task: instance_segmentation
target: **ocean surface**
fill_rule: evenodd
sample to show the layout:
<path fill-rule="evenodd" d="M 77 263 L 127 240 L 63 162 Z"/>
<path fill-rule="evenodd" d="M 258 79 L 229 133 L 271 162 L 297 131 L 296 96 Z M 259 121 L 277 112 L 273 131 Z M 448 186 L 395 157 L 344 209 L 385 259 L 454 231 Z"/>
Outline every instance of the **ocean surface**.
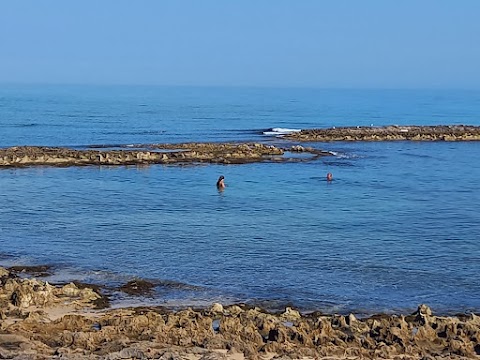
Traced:
<path fill-rule="evenodd" d="M 111 289 L 137 277 L 157 283 L 154 296 L 139 299 L 111 290 L 113 303 L 176 306 L 207 306 L 213 302 L 232 303 L 242 302 L 275 310 L 291 305 L 302 310 L 360 314 L 409 312 L 425 302 L 437 313 L 480 312 L 480 142 L 342 142 L 304 144 L 335 153 L 312 162 L 246 164 L 240 165 L 38 167 L 0 169 L 0 264 L 4 266 L 51 264 L 55 273 L 46 279 L 52 282 L 76 280 L 107 285 Z M 151 143 L 203 141 L 256 141 L 289 146 L 295 143 L 277 137 L 274 128 L 296 129 L 341 126 L 467 124 L 480 126 L 480 91 L 414 90 L 343 90 L 240 88 L 1 85 L 0 90 L 0 147 L 27 145 L 65 146 L 80 148 L 90 145 L 118 146 Z M 228 188 L 219 193 L 214 185 L 219 175 L 224 175 Z M 329 171 L 335 179 L 329 184 L 324 178 Z"/>

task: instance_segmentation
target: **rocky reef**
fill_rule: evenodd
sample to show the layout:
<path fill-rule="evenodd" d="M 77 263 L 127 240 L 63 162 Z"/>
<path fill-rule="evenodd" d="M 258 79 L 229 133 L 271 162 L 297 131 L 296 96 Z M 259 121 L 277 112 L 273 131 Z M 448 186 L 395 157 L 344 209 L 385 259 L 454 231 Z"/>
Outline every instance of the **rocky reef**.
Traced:
<path fill-rule="evenodd" d="M 316 141 L 320 142 L 339 141 L 399 141 L 403 140 L 420 141 L 480 141 L 480 126 L 452 125 L 444 125 L 440 126 L 396 126 L 374 127 L 338 127 L 323 129 L 309 129 L 283 136 L 284 138 L 299 141 Z"/>
<path fill-rule="evenodd" d="M 181 143 L 179 144 L 141 144 L 128 146 L 118 146 L 114 149 L 106 146 L 91 146 L 81 150 L 61 147 L 21 146 L 0 149 L 0 167 L 16 167 L 42 165 L 53 166 L 112 165 L 171 164 L 213 163 L 226 164 L 237 164 L 257 162 L 264 162 L 307 161 L 316 159 L 321 156 L 330 156 L 330 152 L 297 145 L 282 147 L 261 143 Z M 452 125 L 446 126 L 396 126 L 374 127 L 342 127 L 323 129 L 308 129 L 282 136 L 285 140 L 313 142 L 348 141 L 398 141 L 402 140 L 421 141 L 480 141 L 480 127 L 476 126 Z M 290 153 L 304 153 L 311 156 L 301 157 L 289 156 Z"/>
<path fill-rule="evenodd" d="M 235 164 L 268 161 L 301 161 L 297 159 L 284 156 L 286 151 L 311 153 L 313 159 L 330 153 L 300 146 L 293 146 L 289 148 L 281 148 L 271 145 L 256 143 L 243 143 L 239 144 L 227 143 L 184 143 L 182 144 L 169 144 L 137 145 L 138 150 L 128 149 L 113 150 L 101 149 L 93 149 L 81 150 L 66 148 L 25 146 L 0 149 L 0 167 L 15 167 L 41 165 L 60 166 L 107 165 L 169 164 L 210 163 Z"/>
<path fill-rule="evenodd" d="M 301 314 L 292 308 L 286 308 L 284 312 L 275 314 L 240 305 L 224 306 L 215 303 L 208 309 L 186 309 L 174 311 L 159 307 L 94 310 L 96 301 L 102 297 L 96 291 L 71 284 L 54 286 L 39 280 L 18 277 L 14 272 L 0 267 L 0 358 L 43 359 L 59 358 L 68 359 L 247 359 L 348 358 L 448 359 L 455 358 L 478 358 L 480 354 L 480 317 L 473 314 L 450 317 L 435 316 L 427 305 L 421 305 L 412 315 L 378 315 L 363 319 L 357 318 L 353 315 L 327 315 L 319 313 Z"/>

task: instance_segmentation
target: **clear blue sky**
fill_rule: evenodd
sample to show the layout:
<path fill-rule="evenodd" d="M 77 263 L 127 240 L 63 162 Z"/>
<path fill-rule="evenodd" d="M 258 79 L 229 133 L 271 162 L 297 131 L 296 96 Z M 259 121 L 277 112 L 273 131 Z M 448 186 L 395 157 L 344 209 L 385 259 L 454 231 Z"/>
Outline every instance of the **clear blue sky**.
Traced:
<path fill-rule="evenodd" d="M 0 4 L 0 83 L 69 83 L 258 86 L 288 86 L 397 88 L 480 88 L 480 0 L 189 0 L 2 0 Z"/>

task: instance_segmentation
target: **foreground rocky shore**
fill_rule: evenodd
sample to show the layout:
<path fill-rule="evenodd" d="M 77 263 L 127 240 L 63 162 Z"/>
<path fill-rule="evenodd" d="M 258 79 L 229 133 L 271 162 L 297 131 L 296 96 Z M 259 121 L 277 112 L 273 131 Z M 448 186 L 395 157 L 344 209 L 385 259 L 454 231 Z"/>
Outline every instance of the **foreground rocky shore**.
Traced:
<path fill-rule="evenodd" d="M 285 152 L 305 153 L 311 155 L 311 160 L 330 153 L 300 146 L 293 146 L 289 148 L 281 148 L 271 145 L 256 143 L 243 143 L 239 144 L 229 143 L 184 143 L 182 144 L 172 144 L 138 145 L 139 150 L 127 149 L 113 150 L 99 149 L 77 150 L 68 148 L 25 146 L 0 149 L 0 167 L 15 167 L 39 165 L 62 166 L 103 165 L 170 164 L 211 163 L 233 164 L 257 162 L 272 161 L 280 162 L 285 161 L 301 161 L 306 160 L 293 157 L 285 156 Z"/>
<path fill-rule="evenodd" d="M 323 129 L 309 129 L 287 135 L 284 138 L 300 141 L 318 141 L 322 142 L 335 141 L 400 141 L 404 140 L 419 141 L 480 141 L 480 126 L 448 125 L 443 126 L 396 126 L 374 127 L 342 127 Z"/>
<path fill-rule="evenodd" d="M 426 305 L 421 305 L 416 312 L 410 315 L 379 315 L 364 319 L 358 319 L 353 315 L 326 315 L 319 313 L 304 315 L 290 308 L 279 314 L 268 313 L 259 309 L 236 305 L 225 307 L 216 303 L 208 309 L 171 311 L 159 307 L 94 310 L 101 304 L 106 304 L 98 290 L 73 284 L 53 285 L 31 278 L 19 278 L 16 271 L 0 268 L 0 358 L 35 359 L 193 359 L 216 359 L 327 358 L 331 359 L 348 358 L 437 359 L 458 358 L 478 358 L 480 354 L 480 317 L 473 314 L 450 317 L 435 316 Z"/>

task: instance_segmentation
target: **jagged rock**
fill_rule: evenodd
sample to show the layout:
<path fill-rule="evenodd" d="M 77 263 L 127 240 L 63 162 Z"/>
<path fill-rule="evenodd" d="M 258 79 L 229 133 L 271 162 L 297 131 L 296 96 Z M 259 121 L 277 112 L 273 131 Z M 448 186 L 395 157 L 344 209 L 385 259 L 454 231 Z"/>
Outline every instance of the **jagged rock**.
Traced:
<path fill-rule="evenodd" d="M 431 310 L 427 305 L 423 304 L 422 304 L 418 307 L 417 312 L 419 314 L 425 316 L 430 316 L 432 315 L 432 311 Z"/>
<path fill-rule="evenodd" d="M 349 314 L 347 320 L 348 318 L 347 323 L 349 325 L 350 325 L 354 324 L 357 320 L 354 314 Z"/>
<path fill-rule="evenodd" d="M 0 357 L 13 358 L 30 354 L 35 358 L 45 359 L 54 357 L 77 358 L 127 359 L 156 358 L 174 359 L 223 358 L 228 351 L 241 352 L 247 358 L 256 359 L 267 353 L 275 353 L 277 358 L 323 357 L 392 358 L 412 359 L 425 358 L 476 358 L 480 352 L 480 317 L 475 315 L 455 317 L 445 317 L 435 316 L 427 305 L 420 305 L 415 313 L 407 316 L 379 315 L 361 319 L 354 316 L 313 314 L 305 316 L 290 308 L 281 314 L 270 314 L 258 308 L 243 310 L 237 305 L 224 308 L 219 303 L 206 310 L 159 311 L 155 308 L 117 309 L 96 313 L 85 313 L 68 314 L 52 320 L 43 309 L 70 301 L 83 306 L 91 307 L 90 295 L 95 293 L 92 289 L 82 288 L 72 283 L 64 286 L 54 286 L 38 280 L 3 277 L 0 288 L 1 319 L 0 324 Z M 224 353 L 213 352 L 220 348 Z"/>
<path fill-rule="evenodd" d="M 65 295 L 67 296 L 74 297 L 78 296 L 80 293 L 80 291 L 75 284 L 71 283 L 69 283 L 61 288 L 61 292 Z"/>
<path fill-rule="evenodd" d="M 214 303 L 211 307 L 211 309 L 210 309 L 212 313 L 222 313 L 224 312 L 224 308 L 223 308 L 222 304 L 218 303 Z"/>
<path fill-rule="evenodd" d="M 293 309 L 289 307 L 286 307 L 285 312 L 281 315 L 286 319 L 291 320 L 295 320 L 301 318 L 301 314 L 296 310 Z"/>
<path fill-rule="evenodd" d="M 0 267 L 0 277 L 8 276 L 9 275 L 9 271 L 2 267 Z"/>
<path fill-rule="evenodd" d="M 226 310 L 226 312 L 232 315 L 238 315 L 244 311 L 242 308 L 236 305 L 231 305 L 233 306 L 229 306 Z"/>

